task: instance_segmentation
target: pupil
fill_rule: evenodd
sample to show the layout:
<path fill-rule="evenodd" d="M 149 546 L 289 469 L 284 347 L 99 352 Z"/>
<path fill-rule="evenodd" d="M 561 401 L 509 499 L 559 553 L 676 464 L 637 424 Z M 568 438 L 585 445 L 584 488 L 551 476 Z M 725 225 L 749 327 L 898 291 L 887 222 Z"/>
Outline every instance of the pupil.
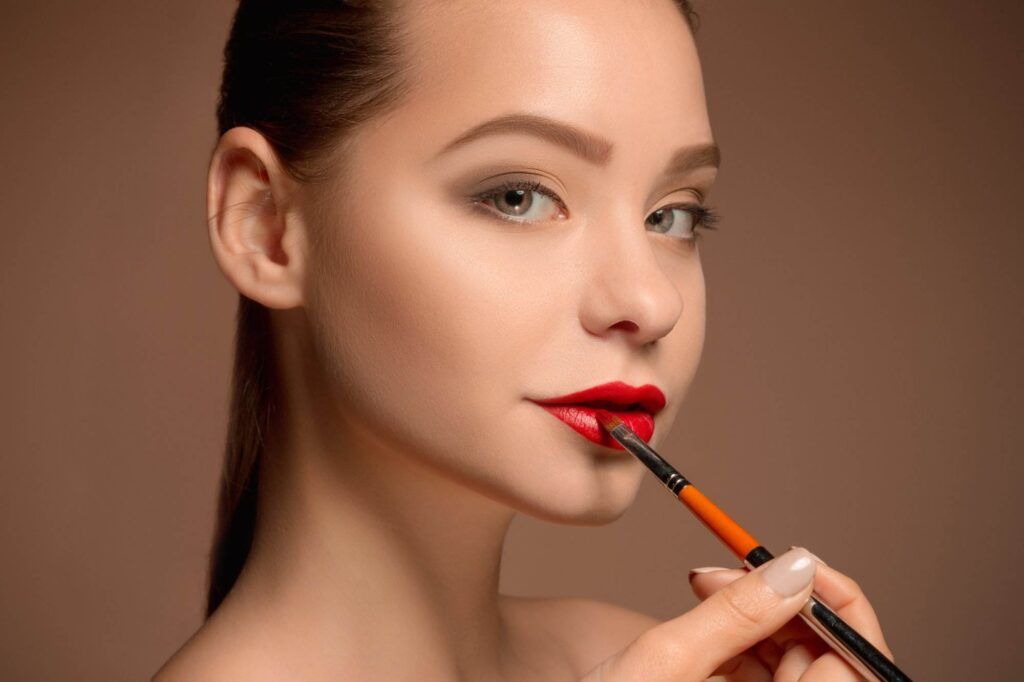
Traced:
<path fill-rule="evenodd" d="M 655 225 L 660 229 L 657 231 L 664 231 L 667 229 L 666 225 L 670 226 L 670 224 L 666 218 L 666 209 L 659 209 L 652 214 Z"/>
<path fill-rule="evenodd" d="M 501 200 L 509 211 L 516 215 L 521 215 L 527 211 L 531 206 L 531 202 L 526 199 L 529 192 L 523 189 L 507 190 Z"/>

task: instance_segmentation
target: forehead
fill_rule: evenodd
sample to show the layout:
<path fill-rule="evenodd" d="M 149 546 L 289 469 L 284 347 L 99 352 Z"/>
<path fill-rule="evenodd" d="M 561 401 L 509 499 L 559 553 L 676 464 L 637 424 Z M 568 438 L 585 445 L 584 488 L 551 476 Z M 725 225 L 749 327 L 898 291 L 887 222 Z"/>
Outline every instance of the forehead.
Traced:
<path fill-rule="evenodd" d="M 405 113 L 421 122 L 423 136 L 461 131 L 484 119 L 512 111 L 528 111 L 570 121 L 624 145 L 647 136 L 667 145 L 712 139 L 698 54 L 687 24 L 672 0 L 412 0 L 405 15 L 408 31 L 404 41 L 412 71 L 408 75 L 412 90 Z"/>

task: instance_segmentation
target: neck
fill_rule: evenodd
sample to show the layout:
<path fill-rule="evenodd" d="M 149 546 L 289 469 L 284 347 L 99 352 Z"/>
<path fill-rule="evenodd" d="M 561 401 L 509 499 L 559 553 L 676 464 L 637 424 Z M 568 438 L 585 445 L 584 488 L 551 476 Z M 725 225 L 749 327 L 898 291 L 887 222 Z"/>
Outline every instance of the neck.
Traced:
<path fill-rule="evenodd" d="M 228 601 L 236 614 L 249 614 L 276 651 L 312 676 L 341 669 L 374 670 L 381 679 L 412 678 L 425 669 L 447 672 L 450 679 L 501 679 L 499 668 L 508 657 L 508 635 L 500 610 L 498 586 L 504 540 L 514 512 L 384 441 L 370 429 L 323 407 L 330 401 L 291 394 L 270 433 L 261 464 L 258 516 L 252 551 Z M 299 386 L 316 385 L 306 376 Z"/>

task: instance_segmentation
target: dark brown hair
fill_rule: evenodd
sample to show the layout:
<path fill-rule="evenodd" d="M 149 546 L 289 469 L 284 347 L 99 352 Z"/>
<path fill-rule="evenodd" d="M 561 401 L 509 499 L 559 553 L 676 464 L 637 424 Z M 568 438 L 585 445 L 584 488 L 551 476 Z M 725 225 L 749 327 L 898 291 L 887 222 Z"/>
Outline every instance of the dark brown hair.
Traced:
<path fill-rule="evenodd" d="M 273 147 L 284 170 L 296 180 L 315 184 L 338 172 L 346 141 L 358 126 L 398 105 L 407 91 L 403 58 L 399 0 L 239 0 L 224 52 L 224 66 L 217 113 L 219 135 L 236 126 L 247 126 L 261 133 Z M 210 558 L 206 616 L 212 615 L 233 586 L 250 552 L 256 518 L 259 464 L 265 436 L 277 404 L 273 343 L 268 308 L 240 294 L 236 318 L 235 347 L 226 448 L 219 498 L 217 523 Z M 697 16 L 688 0 L 674 0 L 693 32 L 697 27 Z"/>

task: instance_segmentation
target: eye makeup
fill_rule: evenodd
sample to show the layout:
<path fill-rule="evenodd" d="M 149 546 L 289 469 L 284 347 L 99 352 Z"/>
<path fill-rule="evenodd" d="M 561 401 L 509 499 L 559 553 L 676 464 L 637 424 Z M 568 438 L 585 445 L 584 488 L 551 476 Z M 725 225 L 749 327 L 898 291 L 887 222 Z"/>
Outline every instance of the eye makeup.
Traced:
<path fill-rule="evenodd" d="M 700 230 L 707 229 L 716 229 L 716 225 L 721 217 L 709 207 L 697 204 L 672 204 L 656 210 L 651 215 L 667 213 L 671 216 L 677 209 L 689 214 L 691 223 L 690 237 L 678 237 L 679 240 L 696 241 L 702 238 Z M 673 226 L 669 225 L 665 232 L 654 230 L 661 234 L 667 234 L 667 230 Z"/>
<path fill-rule="evenodd" d="M 488 215 L 504 221 L 523 224 L 538 222 L 537 220 L 523 219 L 502 212 L 496 208 L 488 208 L 483 202 L 496 201 L 503 196 L 513 192 L 520 197 L 535 193 L 543 196 L 561 211 L 561 216 L 554 220 L 565 220 L 568 209 L 564 201 L 553 191 L 538 180 L 518 179 L 509 179 L 476 193 L 467 198 L 468 203 Z M 702 237 L 701 232 L 705 229 L 715 229 L 721 216 L 710 207 L 697 203 L 674 203 L 659 208 L 652 212 L 645 221 L 647 225 L 651 215 L 673 216 L 677 210 L 688 214 L 690 226 L 687 236 L 680 236 L 669 233 L 677 221 L 673 219 L 664 230 L 654 229 L 655 233 L 665 235 L 677 241 L 694 243 Z M 531 201 L 530 208 L 536 203 Z"/>
<path fill-rule="evenodd" d="M 479 205 L 488 200 L 495 201 L 503 195 L 514 193 L 521 197 L 531 193 L 536 193 L 544 196 L 562 211 L 562 217 L 555 219 L 564 221 L 567 208 L 559 196 L 540 182 L 536 180 L 523 180 L 510 179 L 470 197 L 472 203 Z M 531 220 L 521 220 L 494 210 L 484 209 L 499 218 L 513 222 L 536 222 Z M 534 202 L 530 201 L 531 209 Z"/>

